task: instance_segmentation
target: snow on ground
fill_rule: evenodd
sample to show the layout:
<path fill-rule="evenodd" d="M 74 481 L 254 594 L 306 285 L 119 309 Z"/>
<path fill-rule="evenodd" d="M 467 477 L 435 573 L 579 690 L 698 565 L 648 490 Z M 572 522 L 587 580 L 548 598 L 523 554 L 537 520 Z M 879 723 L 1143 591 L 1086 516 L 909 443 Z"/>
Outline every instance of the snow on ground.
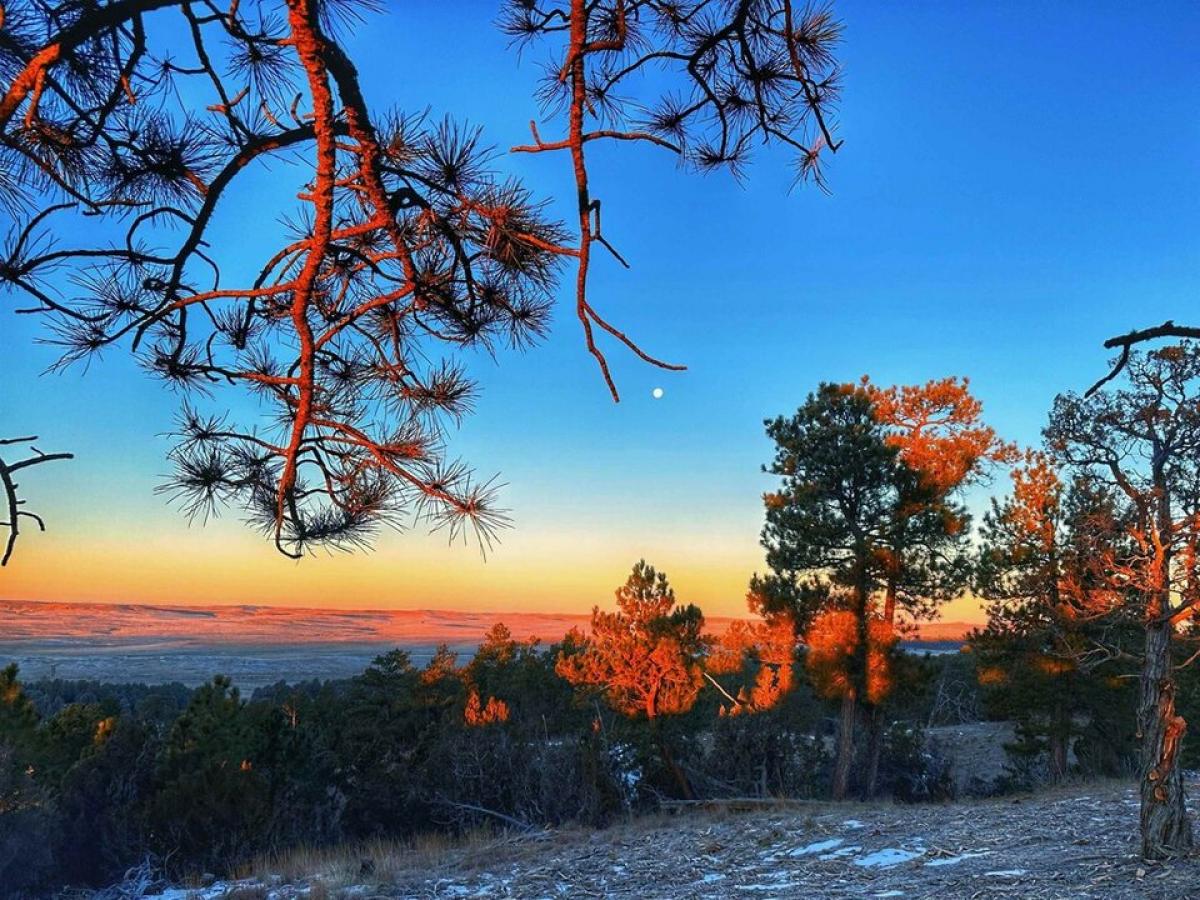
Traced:
<path fill-rule="evenodd" d="M 938 867 L 956 865 L 968 859 L 976 858 L 988 855 L 989 851 L 974 852 L 968 851 L 955 855 L 929 860 L 923 864 L 928 867 Z"/>
<path fill-rule="evenodd" d="M 866 868 L 890 868 L 923 856 L 926 851 L 922 846 L 911 850 L 892 848 L 888 847 L 868 853 L 853 860 L 854 865 Z"/>
<path fill-rule="evenodd" d="M 839 838 L 832 838 L 824 840 L 817 841 L 808 845 L 788 851 L 787 855 L 792 856 L 803 856 L 821 853 L 832 849 L 843 843 L 843 839 Z"/>
<path fill-rule="evenodd" d="M 230 897 L 293 900 L 314 895 L 328 898 L 593 897 L 717 900 L 740 897 L 815 898 L 972 898 L 1058 898 L 1076 900 L 1182 900 L 1200 897 L 1200 859 L 1149 865 L 1134 856 L 1137 816 L 1131 788 L 1114 783 L 1012 798 L 941 805 L 841 804 L 811 803 L 747 812 L 708 810 L 638 820 L 603 831 L 557 831 L 498 840 L 486 846 L 451 851 L 435 866 L 379 865 L 398 874 L 385 883 L 344 887 L 300 883 L 253 890 L 253 884 L 221 885 L 193 894 L 176 891 L 153 895 L 154 900 L 217 900 L 223 889 Z"/>

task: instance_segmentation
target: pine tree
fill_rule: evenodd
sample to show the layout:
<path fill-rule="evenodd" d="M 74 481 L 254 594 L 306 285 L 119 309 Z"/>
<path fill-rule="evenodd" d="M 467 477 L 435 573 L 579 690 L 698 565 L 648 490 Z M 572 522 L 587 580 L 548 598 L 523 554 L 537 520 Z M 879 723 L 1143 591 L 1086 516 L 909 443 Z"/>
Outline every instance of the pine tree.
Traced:
<path fill-rule="evenodd" d="M 691 786 L 670 750 L 662 728 L 662 718 L 687 712 L 693 706 L 703 683 L 702 661 L 708 642 L 702 634 L 704 620 L 700 609 L 693 605 L 677 606 L 675 594 L 666 576 L 642 560 L 635 565 L 625 584 L 616 591 L 617 612 L 603 612 L 597 607 L 593 608 L 590 633 L 577 652 L 560 654 L 556 663 L 556 672 L 573 685 L 597 689 L 613 709 L 630 718 L 645 717 L 663 762 L 686 798 L 692 798 Z"/>
<path fill-rule="evenodd" d="M 1132 353 L 1123 368 L 1123 382 L 1112 381 L 1086 398 L 1070 394 L 1057 396 L 1045 437 L 1061 465 L 1111 486 L 1131 506 L 1131 521 L 1126 533 L 1132 549 L 1127 559 L 1116 561 L 1106 575 L 1115 595 L 1122 600 L 1120 612 L 1138 622 L 1144 639 L 1137 723 L 1142 742 L 1140 776 L 1142 853 L 1148 860 L 1183 855 L 1195 845 L 1187 811 L 1180 756 L 1187 724 L 1176 707 L 1175 643 L 1194 635 L 1180 626 L 1195 615 L 1200 605 L 1200 579 L 1196 578 L 1200 526 L 1200 345 L 1188 342 L 1144 354 Z"/>
<path fill-rule="evenodd" d="M 1109 654 L 1097 648 L 1099 642 L 1113 643 L 1121 637 L 1109 615 L 1121 602 L 1104 575 L 1128 551 L 1126 510 L 1109 487 L 1081 475 L 1064 488 L 1051 460 L 1044 453 L 1030 452 L 1012 474 L 1012 494 L 994 502 L 985 518 L 976 571 L 976 590 L 987 603 L 988 625 L 971 639 L 994 702 L 1017 722 L 1026 756 L 1047 752 L 1051 777 L 1057 781 L 1067 776 L 1069 747 L 1083 725 L 1076 719 L 1113 692 L 1105 677 Z"/>
<path fill-rule="evenodd" d="M 964 591 L 970 576 L 970 518 L 961 501 L 961 489 L 984 478 L 990 465 L 1010 460 L 1014 452 L 983 420 L 983 405 L 970 392 L 968 379 L 949 377 L 917 385 L 877 387 L 865 377 L 861 380 L 871 399 L 876 419 L 885 430 L 885 441 L 899 451 L 894 502 L 886 535 L 878 551 L 884 571 L 883 621 L 894 632 L 899 612 L 910 622 L 936 617 L 939 605 Z M 871 722 L 865 794 L 874 796 L 882 748 L 883 726 L 882 706 L 875 706 Z"/>
<path fill-rule="evenodd" d="M 765 495 L 766 522 L 761 536 L 772 575 L 752 580 L 751 589 L 767 587 L 764 609 L 792 609 L 796 623 L 812 622 L 820 614 L 837 607 L 852 613 L 855 633 L 853 658 L 845 664 L 846 688 L 841 694 L 839 738 L 832 788 L 834 797 L 841 800 L 848 791 L 860 704 L 869 704 L 867 685 L 871 660 L 869 651 L 873 596 L 883 583 L 884 574 L 879 551 L 886 545 L 891 513 L 897 501 L 898 448 L 887 444 L 869 393 L 862 385 L 822 384 L 792 417 L 766 421 L 767 433 L 776 443 L 775 459 L 765 470 L 783 479 L 779 489 Z"/>

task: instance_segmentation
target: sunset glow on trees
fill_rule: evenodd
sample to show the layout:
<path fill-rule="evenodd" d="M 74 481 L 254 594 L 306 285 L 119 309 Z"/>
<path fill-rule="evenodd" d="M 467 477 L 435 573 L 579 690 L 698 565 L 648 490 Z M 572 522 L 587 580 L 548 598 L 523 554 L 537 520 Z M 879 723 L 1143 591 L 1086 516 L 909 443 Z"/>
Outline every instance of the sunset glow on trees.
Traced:
<path fill-rule="evenodd" d="M 1188 627 L 1200 605 L 1200 583 L 1195 576 L 1200 527 L 1200 494 L 1197 490 L 1200 455 L 1200 345 L 1185 343 L 1145 353 L 1134 353 L 1122 363 L 1122 380 L 1084 397 L 1068 393 L 1057 397 L 1045 438 L 1061 464 L 1108 484 L 1130 506 L 1129 553 L 1116 559 L 1104 570 L 1110 585 L 1143 632 L 1138 727 L 1143 748 L 1140 771 L 1142 854 L 1150 860 L 1189 853 L 1194 845 L 1192 825 L 1187 812 L 1180 758 L 1187 722 L 1178 712 L 1176 695 L 1177 677 L 1173 645 L 1196 637 Z"/>
<path fill-rule="evenodd" d="M 852 611 L 834 607 L 818 615 L 804 637 L 807 653 L 804 662 L 818 692 L 826 697 L 845 701 L 859 699 L 873 705 L 882 704 L 894 687 L 891 669 L 891 655 L 897 638 L 886 621 L 877 615 L 870 615 L 868 622 L 866 652 L 861 652 L 858 618 Z M 865 677 L 856 671 L 861 659 L 865 659 Z"/>
<path fill-rule="evenodd" d="M 734 620 L 713 645 L 705 663 L 705 671 L 717 675 L 738 675 L 746 672 L 748 663 L 752 665 L 753 679 L 739 685 L 731 702 L 722 702 L 720 709 L 722 715 L 735 715 L 761 712 L 778 707 L 795 685 L 796 637 L 794 625 L 784 613 L 759 621 Z"/>
<path fill-rule="evenodd" d="M 464 714 L 464 719 L 467 725 L 473 727 L 480 727 L 503 722 L 508 720 L 510 714 L 508 706 L 504 701 L 490 696 L 484 704 L 477 690 L 469 692 Z"/>
<path fill-rule="evenodd" d="M 862 704 L 871 717 L 863 793 L 874 794 L 882 748 L 884 684 L 889 682 L 883 661 L 895 642 L 898 611 L 911 621 L 935 616 L 938 604 L 964 591 L 970 576 L 969 519 L 955 492 L 982 475 L 986 466 L 1010 459 L 1012 452 L 982 420 L 982 407 L 963 380 L 948 378 L 917 386 L 878 387 L 865 378 L 858 384 L 823 384 L 792 417 L 767 421 L 767 433 L 776 443 L 776 457 L 767 471 L 782 478 L 782 489 L 764 495 L 767 522 L 761 535 L 771 573 L 751 579 L 749 598 L 752 610 L 767 616 L 786 612 L 799 631 L 823 646 L 814 663 L 828 688 L 843 700 L 834 786 L 835 797 L 847 794 L 856 745 L 855 726 Z"/>
<path fill-rule="evenodd" d="M 767 421 L 767 433 L 776 443 L 776 456 L 767 471 L 783 479 L 781 489 L 765 495 L 766 521 L 761 538 L 772 573 L 766 593 L 777 605 L 781 599 L 795 608 L 795 622 L 810 622 L 835 605 L 850 612 L 858 636 L 847 673 L 850 685 L 843 695 L 836 764 L 833 777 L 833 795 L 841 800 L 848 792 L 855 747 L 855 728 L 860 703 L 867 703 L 869 610 L 881 580 L 877 549 L 884 545 L 896 494 L 897 449 L 884 441 L 868 391 L 859 385 L 822 384 L 792 417 Z M 751 596 L 765 586 L 757 576 L 751 585 Z"/>
<path fill-rule="evenodd" d="M 1081 475 L 1064 487 L 1052 459 L 1042 451 L 1027 451 L 1020 465 L 1011 469 L 1012 493 L 1002 500 L 994 500 L 984 523 L 974 586 L 988 604 L 988 626 L 973 639 L 981 656 L 980 683 L 1002 686 L 1019 698 L 1022 725 L 1027 735 L 1045 735 L 1053 779 L 1067 778 L 1070 743 L 1078 732 L 1078 707 L 1084 702 L 1090 673 L 1105 665 L 1121 642 L 1120 621 L 1107 621 L 1123 604 L 1122 592 L 1106 575 L 1129 548 L 1125 515 L 1109 487 Z"/>
<path fill-rule="evenodd" d="M 962 490 L 982 480 L 990 467 L 1012 461 L 1015 453 L 983 419 L 983 404 L 970 393 L 968 379 L 949 377 L 917 385 L 879 387 L 865 377 L 860 381 L 870 397 L 876 419 L 883 428 L 885 444 L 898 450 L 894 497 L 888 529 L 875 552 L 883 572 L 884 592 L 881 614 L 886 627 L 896 629 L 898 612 L 911 622 L 935 617 L 939 605 L 962 593 L 970 578 L 969 540 L 971 523 L 962 503 Z M 875 793 L 883 736 L 883 709 L 877 705 L 871 717 L 866 795 Z"/>
<path fill-rule="evenodd" d="M 645 896 L 1196 896 L 1200 877 L 1195 815 L 1200 743 L 1186 737 L 1200 714 L 1200 322 L 1176 325 L 1171 307 L 1196 293 L 1200 187 L 1195 128 L 1200 4 L 848 3 L 832 0 L 491 0 L 488 4 L 370 0 L 0 0 L 0 899 L 114 897 Z M 1120 135 L 1146 136 L 1138 164 Z"/>
<path fill-rule="evenodd" d="M 686 777 L 674 760 L 662 732 L 660 718 L 690 711 L 703 685 L 702 659 L 708 643 L 702 634 L 704 619 L 699 609 L 693 605 L 679 606 L 665 575 L 642 561 L 638 562 L 624 585 L 616 591 L 617 612 L 603 612 L 597 607 L 593 610 L 590 635 L 577 638 L 579 652 L 559 655 L 555 671 L 573 685 L 595 689 L 613 709 L 628 717 L 644 717 L 650 724 L 664 761 L 686 796 L 692 795 Z"/>

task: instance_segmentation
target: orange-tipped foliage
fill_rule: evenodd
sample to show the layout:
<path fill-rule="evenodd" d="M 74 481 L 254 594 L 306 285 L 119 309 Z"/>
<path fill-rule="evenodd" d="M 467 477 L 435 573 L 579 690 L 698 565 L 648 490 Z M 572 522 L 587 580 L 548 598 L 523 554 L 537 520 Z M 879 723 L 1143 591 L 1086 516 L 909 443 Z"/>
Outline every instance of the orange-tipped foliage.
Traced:
<path fill-rule="evenodd" d="M 457 667 L 457 654 L 451 651 L 447 645 L 443 644 L 438 646 L 435 653 L 421 673 L 419 678 L 424 685 L 431 686 L 447 680 L 456 680 L 459 676 L 459 671 Z"/>
<path fill-rule="evenodd" d="M 756 628 L 757 641 L 754 648 L 760 664 L 750 696 L 750 705 L 756 712 L 776 707 L 794 686 L 793 665 L 796 641 L 792 623 L 787 616 L 778 616 L 763 623 Z"/>
<path fill-rule="evenodd" d="M 841 698 L 858 695 L 860 680 L 856 675 L 859 654 L 859 632 L 857 618 L 851 610 L 833 609 L 818 615 L 806 635 L 807 653 L 806 666 L 817 692 L 828 698 Z M 891 654 L 896 641 L 895 631 L 885 620 L 872 616 L 867 623 L 866 684 L 866 700 L 877 704 L 887 697 L 892 688 Z"/>
<path fill-rule="evenodd" d="M 690 710 L 704 681 L 700 664 L 706 644 L 701 635 L 704 618 L 696 606 L 676 608 L 674 594 L 665 576 L 643 562 L 638 562 L 626 584 L 616 592 L 618 612 L 606 613 L 594 607 L 590 635 L 575 652 L 563 652 L 556 662 L 556 672 L 573 685 L 599 689 L 611 707 L 628 717 L 645 715 L 649 720 Z"/>
<path fill-rule="evenodd" d="M 1013 484 L 1012 504 L 1005 510 L 1014 528 L 1024 540 L 1035 546 L 1039 551 L 1048 552 L 1054 548 L 1063 490 L 1062 483 L 1052 462 L 1045 453 L 1031 450 L 1026 452 L 1023 465 L 1013 469 L 1011 476 Z"/>
<path fill-rule="evenodd" d="M 739 619 L 733 621 L 712 647 L 706 661 L 706 670 L 715 675 L 731 675 L 742 671 L 746 656 L 754 649 L 757 635 L 755 624 L 748 621 Z"/>
<path fill-rule="evenodd" d="M 990 618 L 998 622 L 1028 619 L 1023 628 L 1034 622 L 1053 620 L 1063 625 L 1077 619 L 1086 620 L 1104 616 L 1122 605 L 1128 579 L 1121 577 L 1128 565 L 1128 525 L 1112 494 L 1094 480 L 1078 477 L 1065 486 L 1053 461 L 1046 453 L 1030 450 L 1024 454 L 1023 464 L 1011 470 L 1012 494 L 1002 503 L 997 503 L 985 522 L 983 555 L 978 579 L 981 591 L 992 603 Z"/>
<path fill-rule="evenodd" d="M 468 727 L 480 727 L 505 722 L 509 719 L 509 707 L 505 702 L 495 697 L 489 697 L 486 704 L 482 703 L 478 690 L 470 690 L 464 712 L 464 721 Z"/>
<path fill-rule="evenodd" d="M 738 692 L 737 702 L 729 707 L 721 706 L 721 715 L 763 711 L 777 706 L 794 685 L 793 664 L 796 644 L 795 631 L 790 618 L 780 614 L 763 622 L 753 623 L 743 620 L 733 622 L 714 647 L 706 662 L 706 669 L 713 675 L 735 675 L 745 670 L 748 659 L 757 663 L 753 681 L 748 690 L 744 685 Z"/>
<path fill-rule="evenodd" d="M 1010 462 L 1016 457 L 1014 448 L 999 439 L 993 429 L 982 422 L 982 404 L 969 392 L 969 379 L 952 377 L 929 381 L 923 385 L 875 387 L 864 376 L 863 383 L 873 403 L 877 420 L 889 430 L 887 442 L 898 448 L 901 460 L 918 475 L 922 487 L 938 496 L 945 496 L 977 474 L 987 462 Z"/>

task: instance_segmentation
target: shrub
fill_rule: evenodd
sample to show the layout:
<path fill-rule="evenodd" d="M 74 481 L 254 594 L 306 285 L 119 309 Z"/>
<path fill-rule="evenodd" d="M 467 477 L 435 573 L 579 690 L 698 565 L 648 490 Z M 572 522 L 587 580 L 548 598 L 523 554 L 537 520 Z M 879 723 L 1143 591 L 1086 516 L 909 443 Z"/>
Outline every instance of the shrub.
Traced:
<path fill-rule="evenodd" d="M 955 785 L 952 775 L 952 763 L 940 750 L 935 741 L 929 741 L 923 730 L 913 724 L 895 723 L 885 731 L 880 767 L 880 785 L 897 800 L 903 802 L 936 802 L 954 799 Z"/>

